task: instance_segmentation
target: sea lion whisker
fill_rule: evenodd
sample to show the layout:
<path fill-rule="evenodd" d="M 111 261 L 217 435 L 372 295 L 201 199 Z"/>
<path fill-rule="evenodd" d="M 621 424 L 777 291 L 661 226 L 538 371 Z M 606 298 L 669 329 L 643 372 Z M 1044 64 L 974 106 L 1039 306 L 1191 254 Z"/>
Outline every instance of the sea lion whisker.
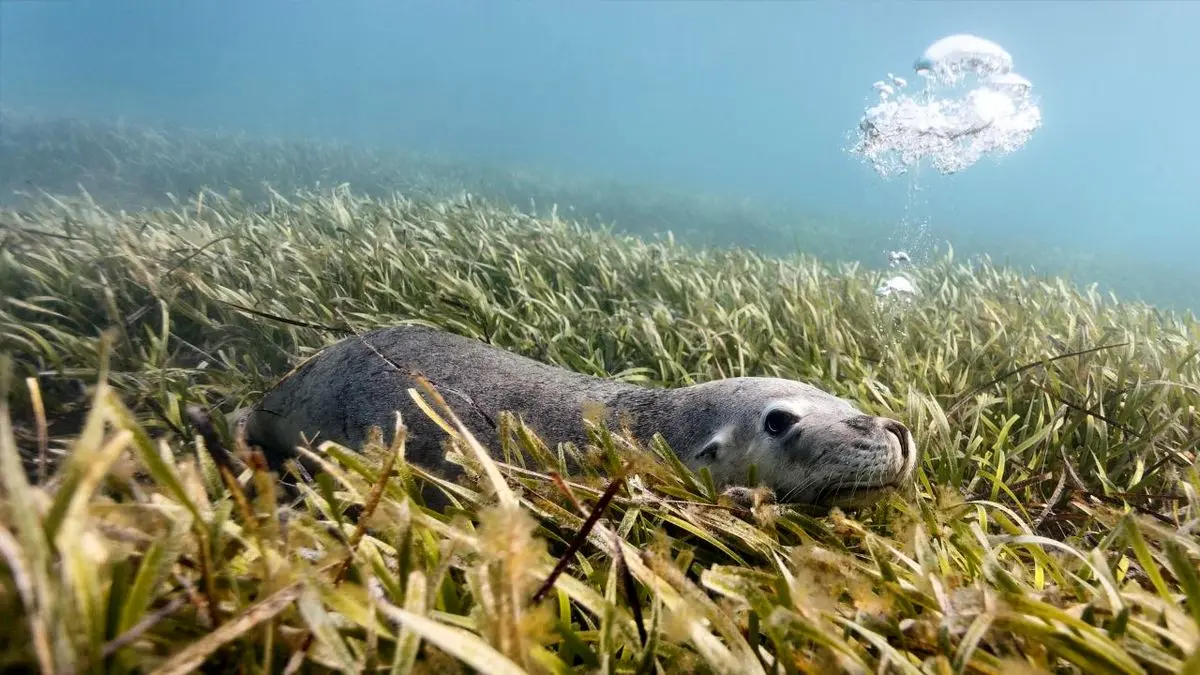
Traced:
<path fill-rule="evenodd" d="M 783 502 L 789 502 L 795 495 L 800 494 L 817 484 L 815 476 L 804 476 L 806 477 L 789 490 L 785 495 L 786 496 L 778 501 Z"/>

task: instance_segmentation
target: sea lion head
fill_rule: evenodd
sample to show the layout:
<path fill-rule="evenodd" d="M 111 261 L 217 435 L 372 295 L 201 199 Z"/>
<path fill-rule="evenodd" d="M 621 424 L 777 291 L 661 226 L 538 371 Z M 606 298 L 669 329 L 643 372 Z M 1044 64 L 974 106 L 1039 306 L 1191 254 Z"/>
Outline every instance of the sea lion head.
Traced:
<path fill-rule="evenodd" d="M 716 483 L 744 486 L 750 465 L 755 465 L 759 483 L 773 489 L 777 501 L 821 505 L 849 505 L 866 503 L 883 492 L 904 488 L 911 482 L 920 454 L 910 430 L 897 420 L 865 414 L 849 402 L 803 382 L 785 379 L 744 377 L 716 380 L 680 390 L 699 433 L 685 440 L 683 458 L 694 470 L 707 465 Z M 698 417 L 708 417 L 708 425 Z"/>

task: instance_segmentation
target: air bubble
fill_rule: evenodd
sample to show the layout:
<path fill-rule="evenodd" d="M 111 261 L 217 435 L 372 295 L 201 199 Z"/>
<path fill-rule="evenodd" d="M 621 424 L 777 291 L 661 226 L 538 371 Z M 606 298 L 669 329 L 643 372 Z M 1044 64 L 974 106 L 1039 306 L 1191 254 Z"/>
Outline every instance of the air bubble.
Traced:
<path fill-rule="evenodd" d="M 987 155 L 1005 155 L 1022 147 L 1042 124 L 1041 111 L 1031 93 L 1032 82 L 1013 70 L 1013 57 L 995 42 L 964 33 L 937 40 L 914 62 L 914 70 L 925 79 L 923 90 L 913 93 L 903 91 L 907 82 L 888 72 L 888 81 L 875 82 L 879 102 L 867 108 L 860 119 L 852 152 L 865 160 L 884 178 L 902 174 L 924 160 L 942 174 L 954 174 L 970 167 Z"/>

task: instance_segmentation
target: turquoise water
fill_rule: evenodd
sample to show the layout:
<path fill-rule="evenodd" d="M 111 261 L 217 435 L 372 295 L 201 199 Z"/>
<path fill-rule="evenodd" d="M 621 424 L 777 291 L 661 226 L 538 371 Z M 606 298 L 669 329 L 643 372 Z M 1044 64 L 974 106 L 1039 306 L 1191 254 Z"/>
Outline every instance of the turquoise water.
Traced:
<path fill-rule="evenodd" d="M 928 219 L 940 238 L 978 240 L 1003 255 L 1060 248 L 1139 276 L 1190 265 L 1200 248 L 1200 128 L 1197 124 L 1200 2 L 767 2 L 367 1 L 179 0 L 172 2 L 77 1 L 0 2 L 0 104 L 60 115 L 166 122 L 449 153 L 454 156 L 782 203 L 850 219 Z M 910 208 L 912 176 L 885 181 L 845 150 L 865 107 L 877 100 L 871 85 L 891 72 L 913 81 L 912 63 L 934 40 L 966 32 L 1002 44 L 1032 84 L 1043 122 L 1024 146 L 1003 157 L 987 157 L 953 177 L 922 169 L 919 207 Z"/>

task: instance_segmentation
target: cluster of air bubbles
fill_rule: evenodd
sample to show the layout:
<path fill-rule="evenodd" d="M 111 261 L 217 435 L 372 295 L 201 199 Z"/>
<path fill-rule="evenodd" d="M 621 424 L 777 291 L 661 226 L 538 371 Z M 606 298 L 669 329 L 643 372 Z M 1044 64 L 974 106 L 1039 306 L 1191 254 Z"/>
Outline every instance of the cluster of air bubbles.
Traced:
<path fill-rule="evenodd" d="M 897 274 L 886 280 L 876 289 L 875 294 L 880 297 L 895 296 L 907 299 L 916 294 L 916 289 L 912 282 L 907 277 Z M 908 253 L 904 251 L 892 251 L 888 253 L 889 267 L 895 268 L 907 263 L 911 263 L 911 259 Z"/>
<path fill-rule="evenodd" d="M 1041 111 L 1031 93 L 1033 83 L 1013 70 L 1013 57 L 996 43 L 969 34 L 947 36 L 930 45 L 914 65 L 915 73 L 924 80 L 925 87 L 914 95 L 907 92 L 908 81 L 892 74 L 874 84 L 879 100 L 867 108 L 859 123 L 851 151 L 865 159 L 885 179 L 904 172 L 924 159 L 943 175 L 959 172 L 977 163 L 984 155 L 1003 155 L 1021 148 L 1041 124 Z"/>
<path fill-rule="evenodd" d="M 876 289 L 875 294 L 881 297 L 896 295 L 904 297 L 915 295 L 916 291 L 915 287 L 911 281 L 906 277 L 897 275 L 886 280 Z"/>

